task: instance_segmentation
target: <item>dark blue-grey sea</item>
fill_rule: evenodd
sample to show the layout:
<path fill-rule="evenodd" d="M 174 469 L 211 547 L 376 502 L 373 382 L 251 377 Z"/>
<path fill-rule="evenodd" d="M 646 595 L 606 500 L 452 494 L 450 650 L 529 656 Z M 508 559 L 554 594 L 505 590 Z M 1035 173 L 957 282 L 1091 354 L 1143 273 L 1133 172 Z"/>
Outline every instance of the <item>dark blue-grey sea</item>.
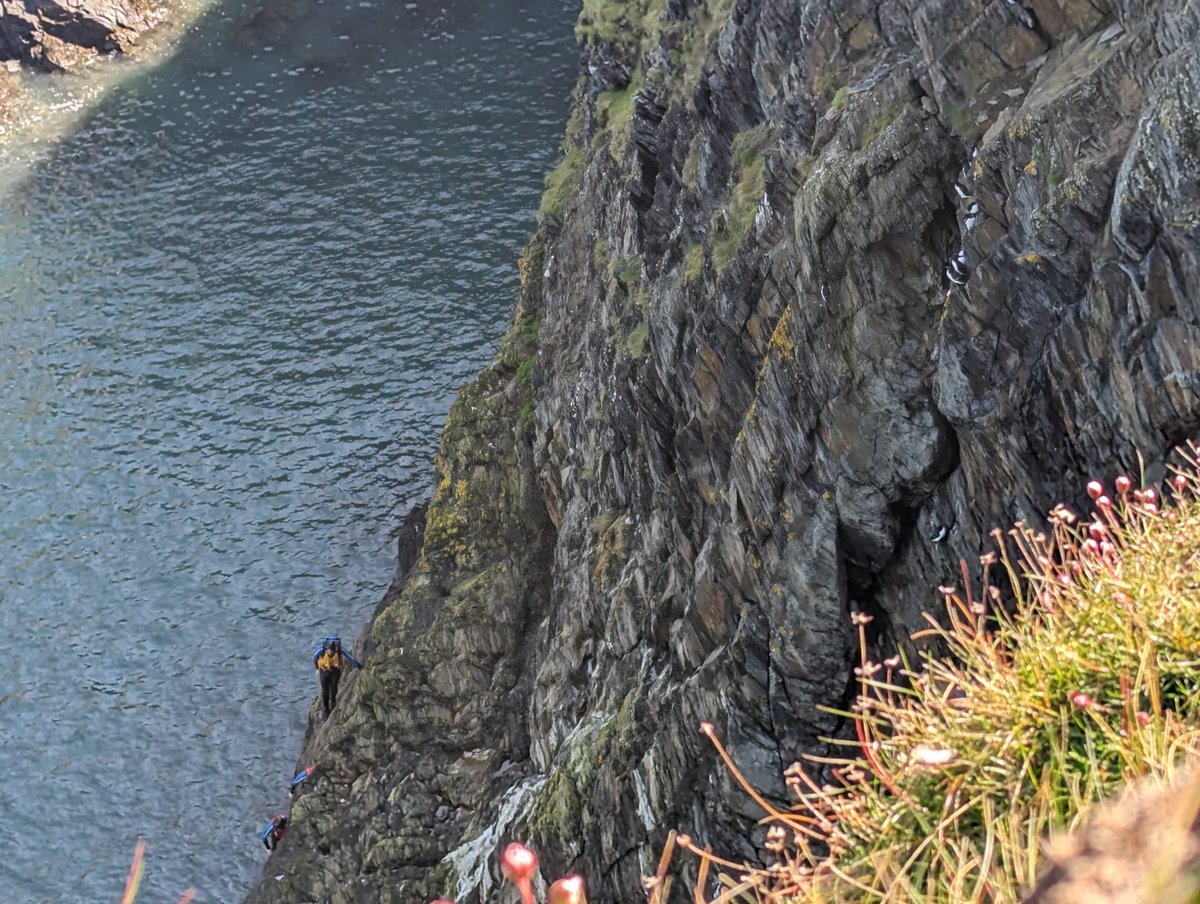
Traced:
<path fill-rule="evenodd" d="M 138 904 L 172 904 L 192 884 L 199 902 L 240 902 L 265 860 L 257 829 L 282 810 L 313 692 L 311 645 L 326 633 L 355 638 L 392 577 L 397 520 L 430 489 L 437 434 L 457 389 L 490 359 L 516 299 L 518 255 L 532 231 L 544 175 L 556 161 L 578 57 L 571 31 L 578 5 L 562 0 L 387 2 L 383 0 L 240 0 L 212 5 L 156 58 L 131 65 L 65 127 L 36 144 L 0 145 L 0 898 L 22 904 L 117 902 L 137 838 L 147 842 L 147 866 Z"/>

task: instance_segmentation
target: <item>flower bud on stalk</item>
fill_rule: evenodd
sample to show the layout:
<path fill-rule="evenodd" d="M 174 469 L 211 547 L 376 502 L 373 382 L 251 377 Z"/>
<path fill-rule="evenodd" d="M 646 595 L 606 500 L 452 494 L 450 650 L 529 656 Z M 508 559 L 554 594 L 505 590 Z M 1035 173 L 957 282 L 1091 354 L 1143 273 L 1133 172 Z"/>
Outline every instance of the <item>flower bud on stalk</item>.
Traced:
<path fill-rule="evenodd" d="M 531 849 L 519 843 L 514 842 L 506 846 L 501 857 L 501 870 L 505 877 L 512 881 L 521 894 L 523 904 L 536 904 L 532 888 L 533 877 L 537 874 L 538 860 L 536 853 Z"/>
<path fill-rule="evenodd" d="M 582 876 L 572 874 L 561 878 L 550 886 L 547 896 L 547 904 L 588 904 L 585 888 L 585 884 Z"/>

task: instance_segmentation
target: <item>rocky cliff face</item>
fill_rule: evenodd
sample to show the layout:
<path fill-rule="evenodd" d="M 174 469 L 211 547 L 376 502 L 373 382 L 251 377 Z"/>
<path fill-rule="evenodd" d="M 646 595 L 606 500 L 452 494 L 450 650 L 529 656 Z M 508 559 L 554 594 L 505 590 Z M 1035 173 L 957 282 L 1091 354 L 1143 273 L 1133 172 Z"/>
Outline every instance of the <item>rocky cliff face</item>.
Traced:
<path fill-rule="evenodd" d="M 146 0 L 0 0 L 0 62 L 24 63 L 40 69 L 54 70 L 68 68 L 95 54 L 109 54 L 126 50 L 139 33 L 152 26 L 161 14 L 159 9 L 163 4 Z"/>
<path fill-rule="evenodd" d="M 311 729 L 304 755 L 321 777 L 293 806 L 293 827 L 249 901 L 418 902 L 441 893 L 466 901 L 499 901 L 493 852 L 511 836 L 541 849 L 547 875 L 571 869 L 587 874 L 595 901 L 636 901 L 668 828 L 678 827 L 738 858 L 755 858 L 757 808 L 734 787 L 695 728 L 710 719 L 753 781 L 784 800 L 783 768 L 844 727 L 817 707 L 846 701 L 852 669 L 848 612 L 872 611 L 882 647 L 905 635 L 935 592 L 987 545 L 993 524 L 1036 516 L 1092 476 L 1136 466 L 1135 449 L 1154 461 L 1200 426 L 1200 7 L 1184 0 L 586 0 L 578 29 L 585 56 L 561 166 L 549 178 L 539 229 L 522 262 L 521 302 L 498 359 L 452 408 L 437 460 L 437 487 L 428 511 L 408 527 L 417 544 L 364 639 L 371 659 L 329 723 Z"/>

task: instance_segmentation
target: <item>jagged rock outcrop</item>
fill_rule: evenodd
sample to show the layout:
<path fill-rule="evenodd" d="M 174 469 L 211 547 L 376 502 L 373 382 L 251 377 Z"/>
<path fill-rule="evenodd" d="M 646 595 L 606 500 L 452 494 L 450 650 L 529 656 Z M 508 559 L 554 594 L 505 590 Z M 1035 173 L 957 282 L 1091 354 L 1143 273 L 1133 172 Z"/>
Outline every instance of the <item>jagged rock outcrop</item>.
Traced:
<path fill-rule="evenodd" d="M 711 719 L 748 776 L 782 800 L 784 767 L 844 727 L 825 710 L 851 695 L 850 609 L 874 612 L 880 647 L 906 636 L 942 584 L 987 546 L 992 525 L 1036 516 L 1092 476 L 1136 466 L 1135 449 L 1154 461 L 1200 426 L 1200 9 L 1183 0 L 587 0 L 578 30 L 585 56 L 562 163 L 549 179 L 539 229 L 522 262 L 521 305 L 496 363 L 455 402 L 442 441 L 422 547 L 366 632 L 372 657 L 330 723 L 311 730 L 304 755 L 321 777 L 294 806 L 292 828 L 249 901 L 418 902 L 442 893 L 467 901 L 497 901 L 494 849 L 512 835 L 539 847 L 548 876 L 571 869 L 587 874 L 595 902 L 636 901 L 668 828 L 679 827 L 736 858 L 756 858 L 758 809 L 734 787 L 695 727 Z"/>
<path fill-rule="evenodd" d="M 144 0 L 0 0 L 0 62 L 11 61 L 28 64 L 36 68 L 53 70 L 67 68 L 96 53 L 109 54 L 126 50 L 137 35 L 154 25 L 161 14 L 161 5 Z"/>

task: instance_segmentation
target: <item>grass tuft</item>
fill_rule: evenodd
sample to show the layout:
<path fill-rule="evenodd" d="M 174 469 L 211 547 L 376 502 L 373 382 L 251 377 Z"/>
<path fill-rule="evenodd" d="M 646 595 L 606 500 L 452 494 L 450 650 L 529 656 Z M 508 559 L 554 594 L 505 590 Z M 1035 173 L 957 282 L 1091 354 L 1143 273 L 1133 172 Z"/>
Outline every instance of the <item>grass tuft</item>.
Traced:
<path fill-rule="evenodd" d="M 738 134 L 733 141 L 733 152 L 737 167 L 737 181 L 731 191 L 725 207 L 712 221 L 712 262 L 718 272 L 724 269 L 735 257 L 738 249 L 753 225 L 758 208 L 765 191 L 765 152 L 773 140 L 773 133 L 762 127 L 755 127 Z"/>
<path fill-rule="evenodd" d="M 583 168 L 586 162 L 584 152 L 576 147 L 569 147 L 560 163 L 545 177 L 545 190 L 537 214 L 537 220 L 540 224 L 548 218 L 561 216 L 565 211 L 568 203 L 579 191 Z"/>
<path fill-rule="evenodd" d="M 1095 511 L 1082 518 L 1060 504 L 1051 512 L 1046 530 L 1019 523 L 1007 532 L 992 531 L 995 547 L 981 556 L 979 585 L 973 587 L 965 561 L 960 585 L 940 587 L 943 613 L 913 639 L 932 642 L 913 662 L 904 653 L 873 662 L 865 640 L 869 614 L 852 613 L 860 644 L 857 699 L 845 716 L 856 727 L 855 741 L 831 741 L 844 752 L 792 765 L 784 775 L 799 804 L 781 812 L 752 792 L 708 726 L 703 727 L 737 778 L 767 811 L 767 850 L 775 862 L 766 870 L 722 861 L 680 836 L 674 843 L 700 857 L 704 872 L 715 868 L 728 889 L 721 899 L 799 904 L 847 902 L 1016 902 L 1030 889 L 1044 864 L 1044 842 L 1053 833 L 1076 828 L 1101 801 L 1135 778 L 1159 783 L 1173 778 L 1185 756 L 1200 746 L 1200 470 L 1193 447 L 1186 466 L 1162 488 L 1135 489 L 1132 479 L 1120 476 L 1111 491 L 1094 481 L 1088 487 Z"/>

